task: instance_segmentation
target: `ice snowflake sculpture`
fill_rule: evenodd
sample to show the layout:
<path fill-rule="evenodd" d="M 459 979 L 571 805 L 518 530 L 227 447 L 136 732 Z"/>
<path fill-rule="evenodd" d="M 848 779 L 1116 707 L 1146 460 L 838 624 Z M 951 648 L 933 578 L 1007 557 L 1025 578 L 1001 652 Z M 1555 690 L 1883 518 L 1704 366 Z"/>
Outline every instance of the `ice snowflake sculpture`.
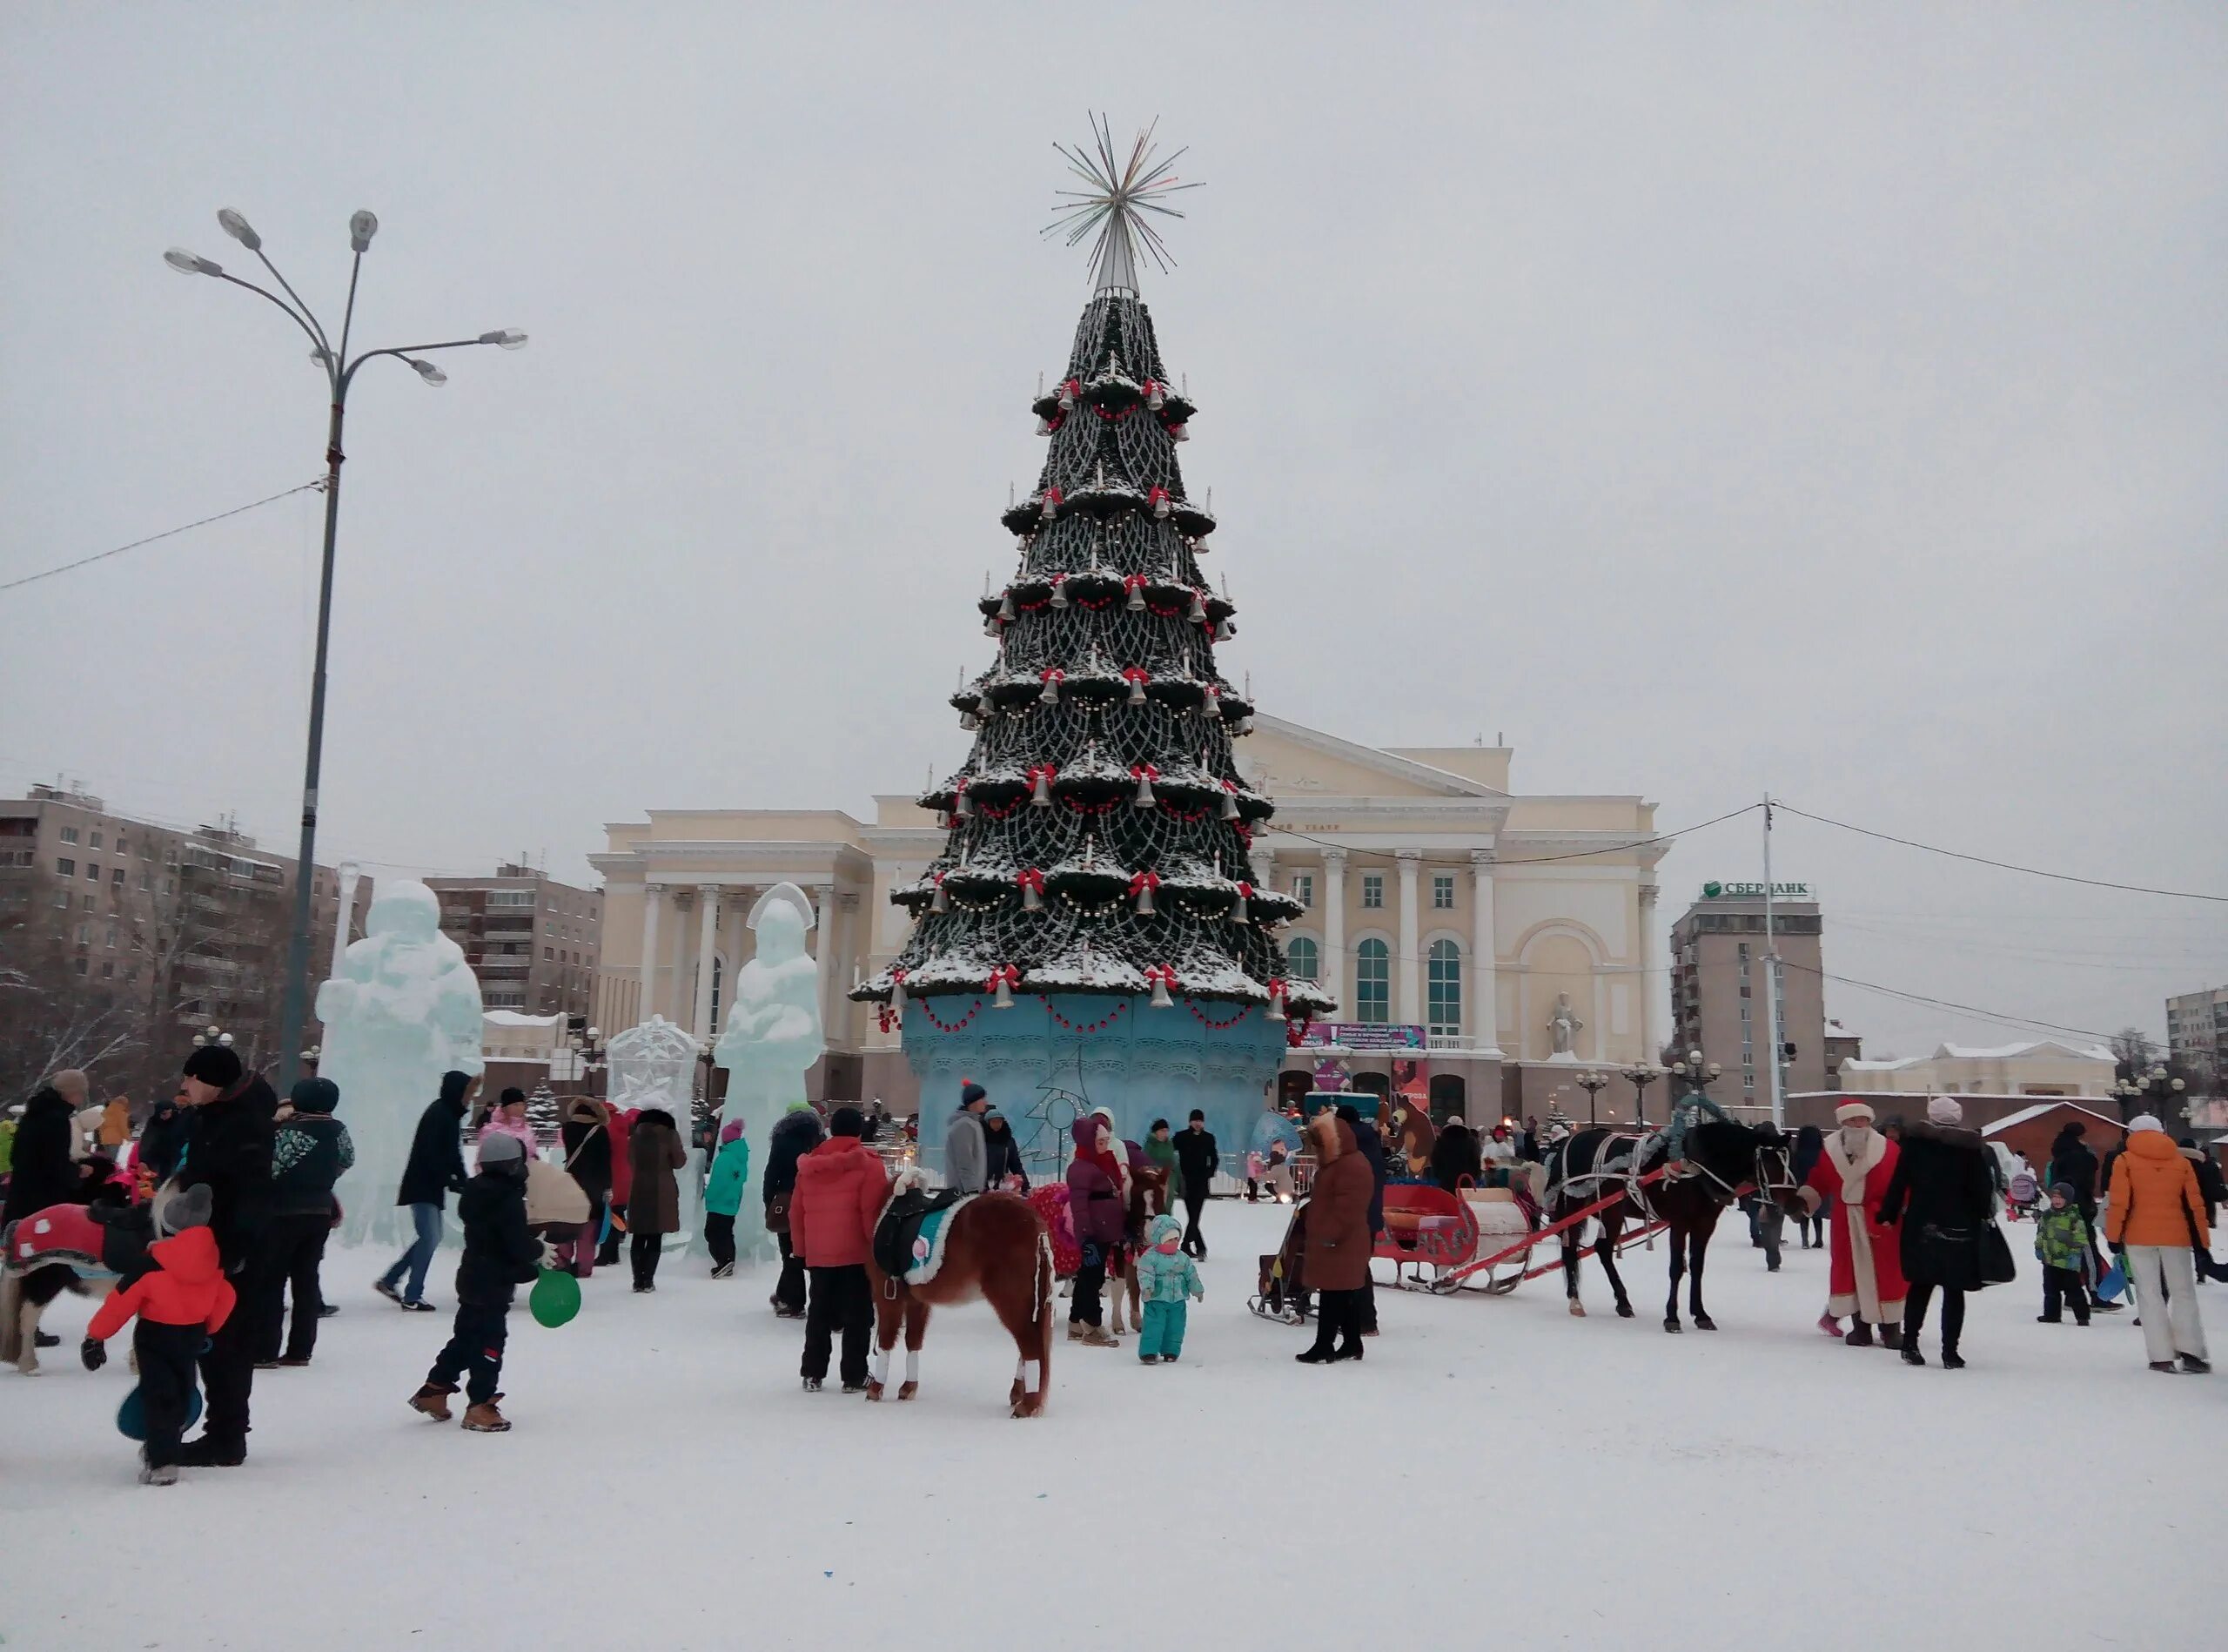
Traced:
<path fill-rule="evenodd" d="M 752 1146 L 750 1175 L 737 1219 L 738 1240 L 759 1236 L 762 1169 L 770 1127 L 792 1104 L 807 1100 L 805 1076 L 826 1050 L 820 1011 L 818 964 L 805 950 L 805 932 L 814 923 L 813 909 L 802 890 L 784 883 L 768 890 L 754 906 L 747 922 L 756 936 L 755 955 L 736 974 L 731 1010 L 715 1051 L 715 1062 L 728 1072 L 723 1123 L 742 1122 Z"/>
<path fill-rule="evenodd" d="M 393 1203 L 418 1120 L 449 1070 L 481 1073 L 482 1004 L 479 983 L 456 943 L 440 933 L 439 898 L 423 882 L 406 880 L 379 886 L 368 914 L 366 937 L 347 946 L 339 972 L 320 987 L 315 1010 L 324 1026 L 319 1072 L 338 1085 L 356 1152 L 356 1164 L 343 1188 L 343 1244 L 406 1240 Z"/>

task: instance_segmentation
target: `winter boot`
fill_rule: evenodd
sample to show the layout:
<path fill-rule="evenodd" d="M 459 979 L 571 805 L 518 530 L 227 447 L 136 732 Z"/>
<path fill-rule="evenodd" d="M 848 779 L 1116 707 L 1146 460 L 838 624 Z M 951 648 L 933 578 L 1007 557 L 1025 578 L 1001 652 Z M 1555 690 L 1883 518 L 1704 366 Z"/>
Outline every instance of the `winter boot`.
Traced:
<path fill-rule="evenodd" d="M 1883 1346 L 1890 1350 L 1896 1350 L 1902 1346 L 1903 1335 L 1899 1324 L 1884 1324 L 1879 1327 L 1880 1340 Z"/>
<path fill-rule="evenodd" d="M 203 1435 L 182 1446 L 178 1461 L 181 1465 L 195 1467 L 237 1467 L 244 1464 L 245 1454 L 245 1441 L 218 1438 L 205 1432 Z"/>
<path fill-rule="evenodd" d="M 1818 1329 L 1825 1334 L 1839 1340 L 1844 1335 L 1838 1319 L 1829 1313 L 1822 1315 L 1816 1322 Z"/>
<path fill-rule="evenodd" d="M 451 1420 L 451 1412 L 446 1402 L 447 1396 L 456 1392 L 454 1385 L 444 1385 L 428 1381 L 406 1402 L 415 1410 L 437 1422 L 446 1422 Z"/>
<path fill-rule="evenodd" d="M 1086 1346 L 1117 1347 L 1121 1346 L 1121 1340 L 1101 1326 L 1089 1326 L 1082 1340 Z"/>
<path fill-rule="evenodd" d="M 142 1463 L 138 1474 L 139 1484 L 153 1486 L 166 1486 L 177 1484 L 179 1477 L 177 1466 L 173 1464 L 154 1466 L 146 1462 L 144 1447 L 141 1454 Z"/>
<path fill-rule="evenodd" d="M 1068 1323 L 1067 1329 L 1068 1340 L 1071 1341 L 1083 1341 L 1089 1328 L 1084 1322 L 1071 1319 Z"/>
<path fill-rule="evenodd" d="M 462 1420 L 462 1427 L 466 1431 L 495 1433 L 509 1431 L 513 1424 L 500 1414 L 497 1403 L 503 1396 L 499 1393 L 485 1401 L 475 1403 L 468 1407 Z"/>
<path fill-rule="evenodd" d="M 1941 1355 L 1941 1364 L 1944 1369 L 1954 1370 L 1965 1368 L 1965 1362 L 1954 1347 L 1944 1346 Z"/>
<path fill-rule="evenodd" d="M 2148 1368 L 2154 1372 L 2168 1374 L 2178 1374 L 2178 1368 L 2174 1361 L 2151 1361 Z"/>
<path fill-rule="evenodd" d="M 712 1270 L 711 1277 L 715 1279 L 724 1279 L 733 1277 L 735 1266 L 733 1262 L 719 1264 Z"/>
<path fill-rule="evenodd" d="M 1859 1319 L 1854 1321 L 1854 1328 L 1843 1337 L 1846 1346 L 1862 1347 L 1873 1346 L 1874 1338 L 1871 1325 Z"/>
<path fill-rule="evenodd" d="M 1923 1353 L 1915 1342 L 1904 1346 L 1901 1350 L 1901 1357 L 1903 1363 L 1915 1367 L 1923 1367 L 1926 1363 Z"/>
<path fill-rule="evenodd" d="M 806 1377 L 802 1380 L 802 1390 L 808 1393 L 815 1393 L 822 1391 L 823 1387 L 823 1380 L 820 1378 Z"/>
<path fill-rule="evenodd" d="M 2209 1374 L 2211 1369 L 2209 1361 L 2192 1354 L 2184 1353 L 2179 1356 L 2180 1367 L 2183 1372 L 2193 1374 Z"/>

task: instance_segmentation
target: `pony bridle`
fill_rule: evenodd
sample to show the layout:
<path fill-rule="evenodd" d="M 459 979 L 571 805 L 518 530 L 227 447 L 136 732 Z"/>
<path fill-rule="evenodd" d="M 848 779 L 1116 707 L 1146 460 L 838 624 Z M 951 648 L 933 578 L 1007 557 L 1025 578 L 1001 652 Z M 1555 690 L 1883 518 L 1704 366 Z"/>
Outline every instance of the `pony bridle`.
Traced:
<path fill-rule="evenodd" d="M 1783 1145 L 1760 1144 L 1755 1152 L 1753 1179 L 1758 1198 L 1784 1204 L 1786 1198 L 1798 1191 L 1798 1185 L 1792 1175 L 1790 1157 Z"/>

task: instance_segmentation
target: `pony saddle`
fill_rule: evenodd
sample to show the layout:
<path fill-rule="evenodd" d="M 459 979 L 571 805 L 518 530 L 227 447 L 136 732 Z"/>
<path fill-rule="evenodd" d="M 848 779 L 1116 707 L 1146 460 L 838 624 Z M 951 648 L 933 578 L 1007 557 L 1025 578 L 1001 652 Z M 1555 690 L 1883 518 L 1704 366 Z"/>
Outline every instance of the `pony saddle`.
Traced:
<path fill-rule="evenodd" d="M 950 1189 L 931 1192 L 908 1186 L 892 1196 L 877 1223 L 872 1244 L 876 1265 L 884 1275 L 921 1284 L 932 1277 L 941 1259 L 944 1231 L 952 1212 L 969 1197 Z"/>

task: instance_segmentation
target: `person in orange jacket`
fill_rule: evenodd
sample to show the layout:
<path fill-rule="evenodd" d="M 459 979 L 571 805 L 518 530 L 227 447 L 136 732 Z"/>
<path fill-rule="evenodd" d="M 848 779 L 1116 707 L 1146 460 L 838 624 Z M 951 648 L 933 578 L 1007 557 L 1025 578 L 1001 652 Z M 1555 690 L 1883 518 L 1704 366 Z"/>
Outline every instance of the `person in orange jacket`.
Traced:
<path fill-rule="evenodd" d="M 222 1328 L 233 1312 L 237 1293 L 223 1273 L 216 1237 L 208 1225 L 212 1201 L 206 1185 L 197 1185 L 166 1198 L 157 1219 L 171 1234 L 148 1247 L 152 1268 L 107 1298 L 90 1324 L 80 1357 L 89 1369 L 97 1369 L 106 1358 L 103 1345 L 137 1314 L 133 1340 L 145 1427 L 139 1481 L 151 1485 L 174 1484 L 198 1360 L 205 1340 Z"/>
<path fill-rule="evenodd" d="M 2112 1166 L 2107 1213 L 2107 1241 L 2124 1249 L 2128 1275 L 2133 1280 L 2151 1369 L 2167 1373 L 2180 1370 L 2198 1375 L 2211 1371 L 2198 1301 L 2191 1247 L 2210 1248 L 2210 1224 L 2195 1171 L 2152 1114 L 2131 1120 L 2126 1142 Z"/>

